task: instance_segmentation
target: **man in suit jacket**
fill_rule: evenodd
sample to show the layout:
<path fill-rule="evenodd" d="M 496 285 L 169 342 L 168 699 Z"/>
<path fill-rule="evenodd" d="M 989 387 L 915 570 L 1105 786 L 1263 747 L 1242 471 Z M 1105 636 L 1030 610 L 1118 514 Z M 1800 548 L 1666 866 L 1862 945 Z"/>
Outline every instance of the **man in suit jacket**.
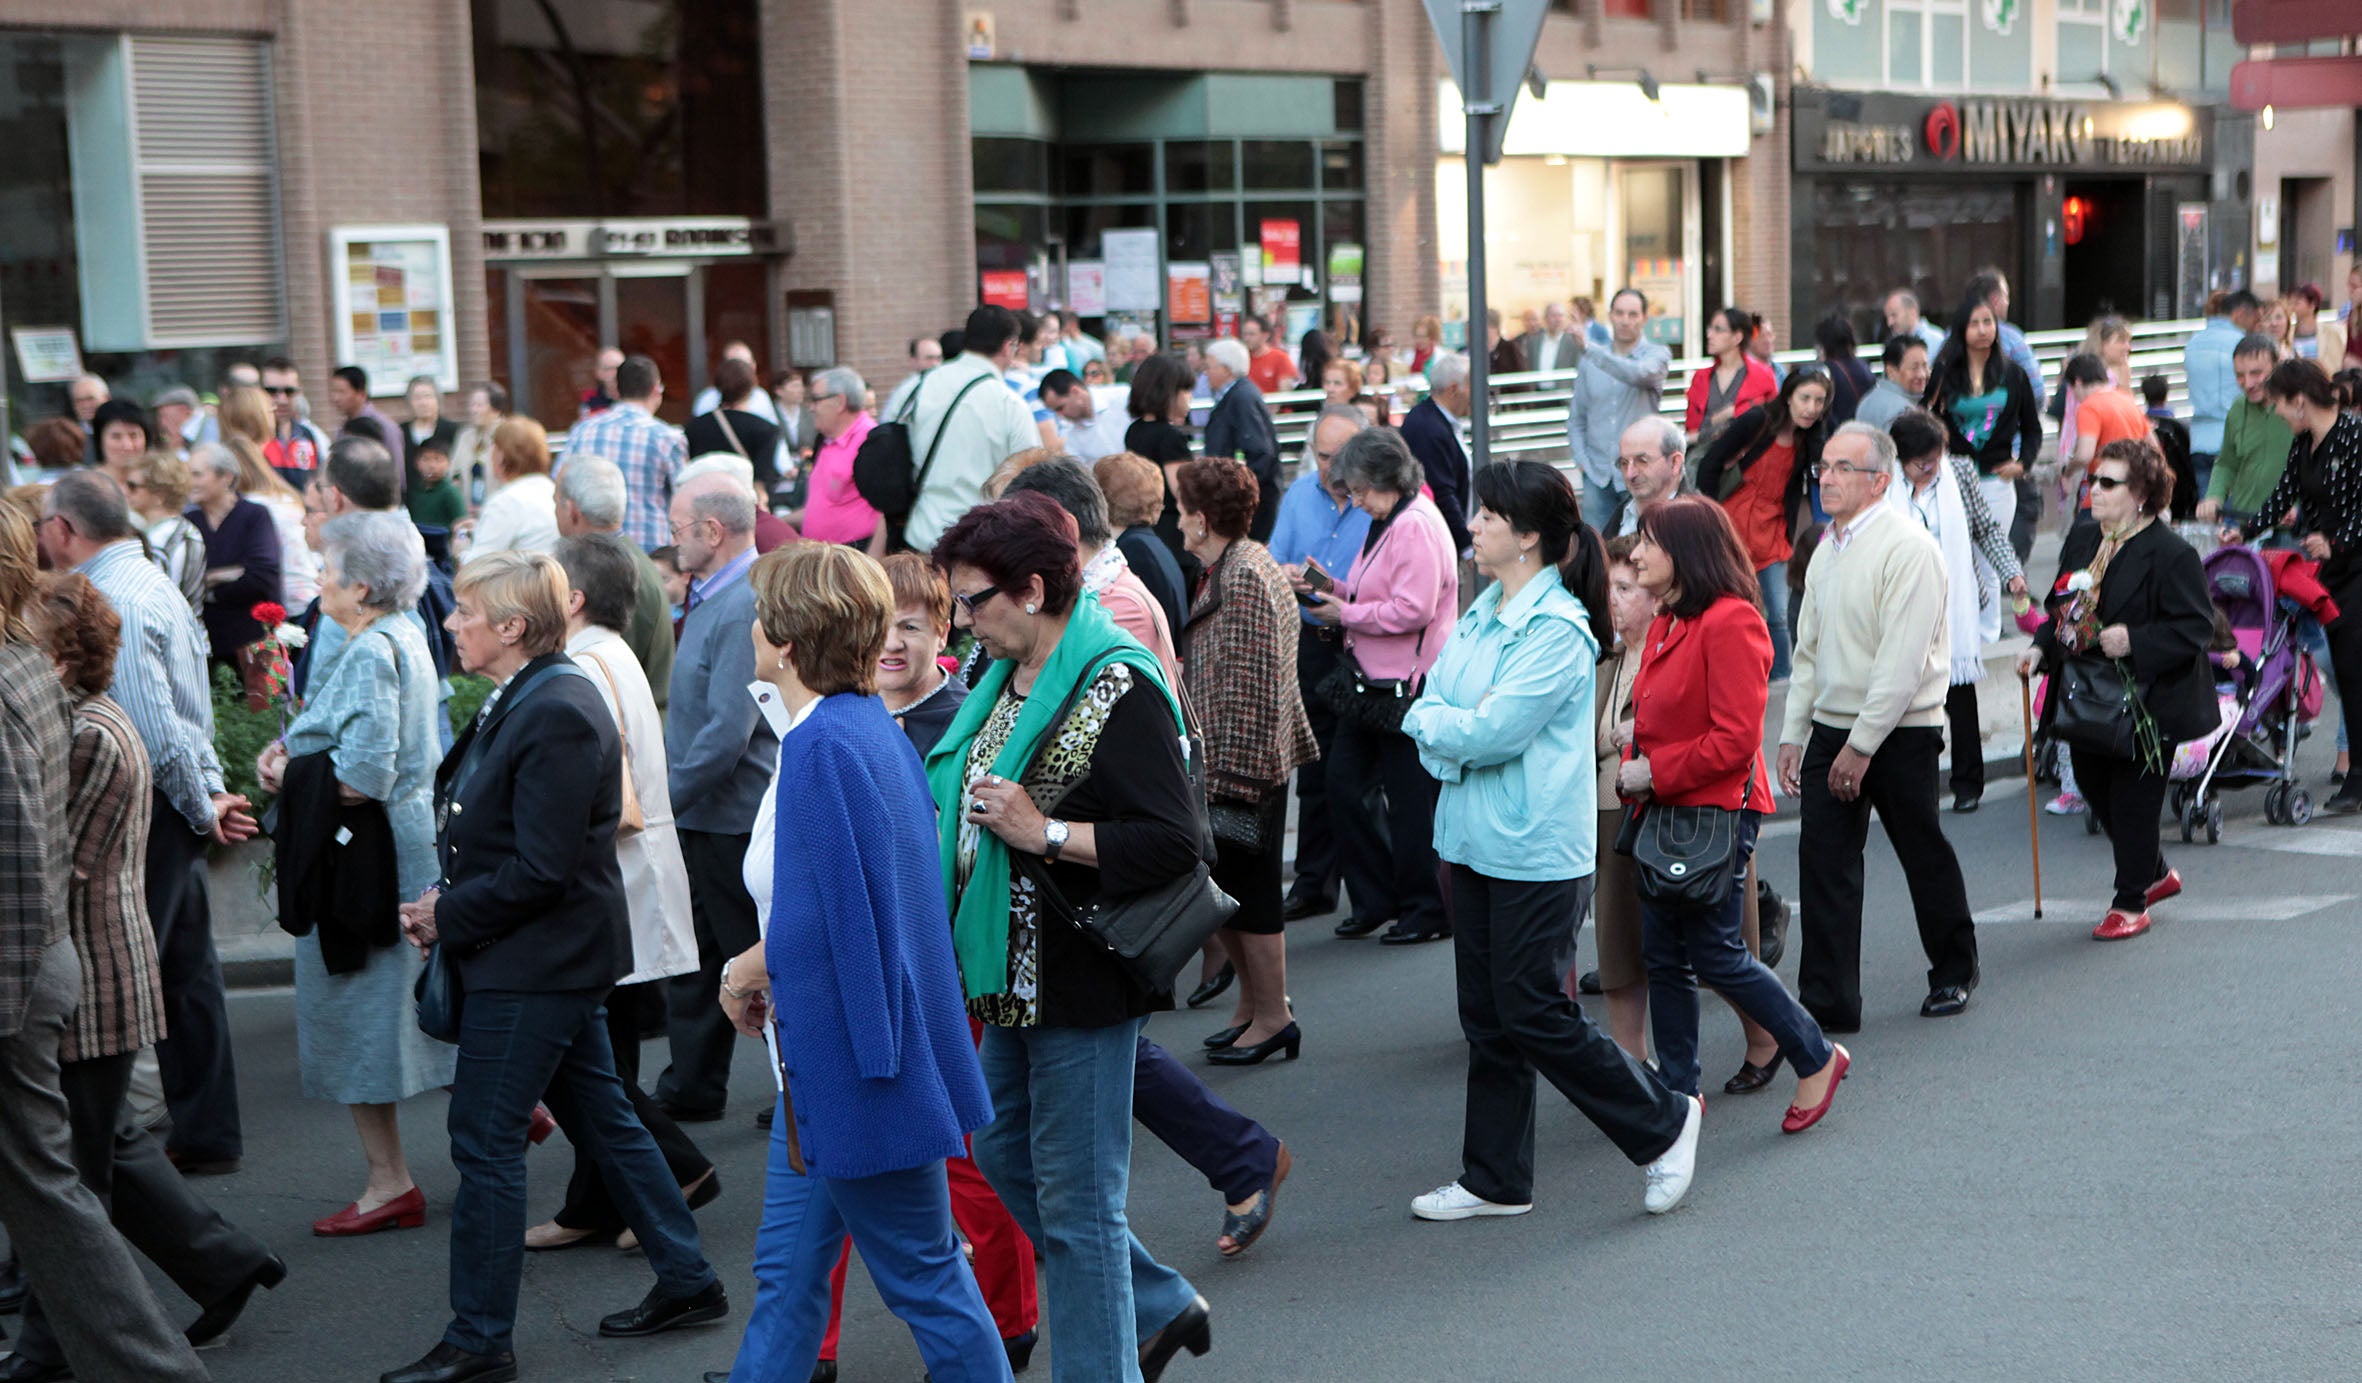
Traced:
<path fill-rule="evenodd" d="M 1575 368 L 1581 350 L 1565 304 L 1553 300 L 1544 310 L 1541 328 L 1523 334 L 1518 340 L 1527 369 L 1535 371 L 1568 370 Z"/>
<path fill-rule="evenodd" d="M 1206 378 L 1216 400 L 1204 429 L 1204 456 L 1211 458 L 1235 458 L 1244 463 L 1257 479 L 1260 493 L 1249 536 L 1258 542 L 1267 541 L 1275 525 L 1280 497 L 1279 456 L 1275 432 L 1262 392 L 1248 376 L 1251 360 L 1243 344 L 1227 338 L 1213 342 L 1205 351 Z"/>
<path fill-rule="evenodd" d="M 1469 459 L 1459 438 L 1456 420 L 1467 417 L 1470 405 L 1469 364 L 1463 355 L 1444 352 L 1430 364 L 1430 395 L 1407 412 L 1401 429 L 1402 437 L 1426 473 L 1428 489 L 1450 533 L 1455 552 L 1465 554 L 1471 548 L 1467 509 L 1472 481 Z"/>
<path fill-rule="evenodd" d="M 670 514 L 679 570 L 692 578 L 667 702 L 666 745 L 677 830 L 689 879 L 701 970 L 670 980 L 668 1028 L 673 1063 L 660 1075 L 655 1093 L 665 1112 L 684 1122 L 719 1119 L 727 1099 L 729 1070 L 738 1035 L 716 999 L 724 966 L 760 939 L 756 909 L 741 877 L 752 827 L 776 763 L 777 741 L 746 689 L 754 679 L 752 642 L 753 594 L 745 579 L 755 560 L 756 501 L 751 486 L 733 474 L 714 472 L 691 479 L 674 495 Z"/>

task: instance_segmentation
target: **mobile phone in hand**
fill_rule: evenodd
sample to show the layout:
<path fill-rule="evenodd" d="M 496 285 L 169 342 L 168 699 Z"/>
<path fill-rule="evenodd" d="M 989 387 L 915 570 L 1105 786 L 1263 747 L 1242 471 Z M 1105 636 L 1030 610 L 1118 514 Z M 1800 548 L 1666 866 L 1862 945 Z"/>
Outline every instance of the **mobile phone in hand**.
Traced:
<path fill-rule="evenodd" d="M 1315 558 L 1308 557 L 1303 566 L 1303 579 L 1306 585 L 1315 591 L 1325 594 L 1333 592 L 1335 585 L 1334 577 L 1324 569 Z"/>

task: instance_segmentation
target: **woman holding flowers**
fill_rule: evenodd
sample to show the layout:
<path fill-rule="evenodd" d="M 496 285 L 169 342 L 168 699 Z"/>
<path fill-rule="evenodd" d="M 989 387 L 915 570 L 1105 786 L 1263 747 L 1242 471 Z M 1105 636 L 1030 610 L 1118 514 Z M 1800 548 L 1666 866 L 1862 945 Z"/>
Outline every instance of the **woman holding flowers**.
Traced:
<path fill-rule="evenodd" d="M 2214 617 L 2199 556 L 2160 519 L 2173 491 L 2174 474 L 2155 447 L 2145 440 L 2120 440 L 2100 448 L 2090 472 L 2092 523 L 2078 524 L 2067 536 L 2050 606 L 2054 617 L 2035 634 L 2036 649 L 2021 662 L 2021 671 L 2039 665 L 2054 674 L 2076 659 L 2103 685 L 2120 679 L 2138 699 L 2130 746 L 2069 739 L 2076 782 L 2113 844 L 2115 875 L 2113 904 L 2092 935 L 2099 940 L 2129 939 L 2150 928 L 2148 908 L 2181 892 L 2182 879 L 2161 857 L 2159 823 L 2174 745 L 2209 734 L 2220 720 L 2204 656 Z"/>

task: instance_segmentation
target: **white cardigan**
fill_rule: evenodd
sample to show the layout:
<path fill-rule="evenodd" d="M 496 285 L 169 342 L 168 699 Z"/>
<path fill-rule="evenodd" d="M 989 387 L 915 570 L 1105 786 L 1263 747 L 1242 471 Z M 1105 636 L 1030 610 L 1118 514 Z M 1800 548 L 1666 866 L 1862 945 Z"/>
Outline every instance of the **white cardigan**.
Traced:
<path fill-rule="evenodd" d="M 628 903 L 633 947 L 633 971 L 618 983 L 635 984 L 692 972 L 699 968 L 688 882 L 669 797 L 668 770 L 662 722 L 643 669 L 619 633 L 594 625 L 571 636 L 564 651 L 580 665 L 618 721 L 628 746 L 627 764 L 645 823 L 645 830 L 617 841 L 616 852 Z"/>

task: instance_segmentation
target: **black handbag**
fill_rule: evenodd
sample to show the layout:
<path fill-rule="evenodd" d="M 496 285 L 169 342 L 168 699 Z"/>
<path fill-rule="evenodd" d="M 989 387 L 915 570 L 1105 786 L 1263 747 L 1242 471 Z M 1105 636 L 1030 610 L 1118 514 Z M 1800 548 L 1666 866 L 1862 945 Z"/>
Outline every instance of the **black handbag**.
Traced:
<path fill-rule="evenodd" d="M 1617 841 L 1617 852 L 1630 855 L 1637 864 L 1637 890 L 1644 901 L 1676 909 L 1706 909 L 1720 906 L 1732 896 L 1733 883 L 1740 873 L 1737 845 L 1740 816 L 1752 791 L 1750 778 L 1739 811 L 1712 806 L 1668 806 L 1651 804 L 1632 808 Z"/>
<path fill-rule="evenodd" d="M 2137 755 L 2138 691 L 2114 660 L 2088 655 L 2066 658 L 2057 677 L 2053 729 L 2056 736 L 2070 745 L 2128 760 Z"/>
<path fill-rule="evenodd" d="M 1369 730 L 1386 733 L 1399 733 L 1407 711 L 1422 689 L 1421 678 L 1379 679 L 1367 676 L 1350 649 L 1340 649 L 1336 665 L 1314 690 L 1339 716 Z M 1417 647 L 1423 650 L 1424 630 Z"/>
<path fill-rule="evenodd" d="M 1260 804 L 1223 800 L 1209 800 L 1206 805 L 1207 822 L 1217 843 L 1259 852 L 1270 850 L 1284 833 L 1285 787 L 1283 782 Z"/>
<path fill-rule="evenodd" d="M 456 960 L 450 957 L 445 946 L 438 941 L 427 948 L 425 964 L 414 986 L 417 1023 L 423 1033 L 440 1041 L 456 1044 L 460 1038 L 464 991 Z"/>

